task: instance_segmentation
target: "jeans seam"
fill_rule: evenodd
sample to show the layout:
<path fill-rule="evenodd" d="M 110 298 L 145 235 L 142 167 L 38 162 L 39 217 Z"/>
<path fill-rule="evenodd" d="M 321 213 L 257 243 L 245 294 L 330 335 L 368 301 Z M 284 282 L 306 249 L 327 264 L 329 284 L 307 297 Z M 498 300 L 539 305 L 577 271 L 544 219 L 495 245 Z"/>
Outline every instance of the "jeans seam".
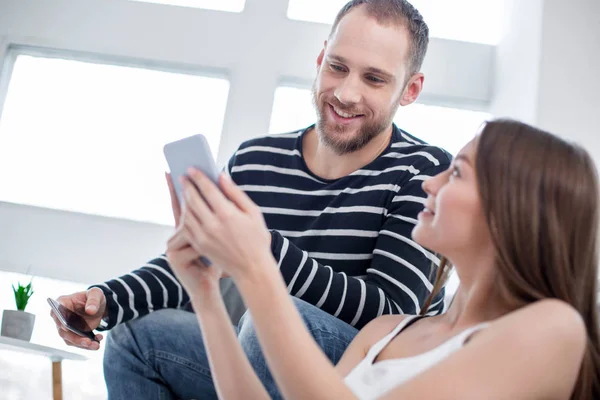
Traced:
<path fill-rule="evenodd" d="M 201 367 L 187 359 L 177 356 L 172 353 L 161 351 L 150 350 L 144 353 L 144 358 L 148 359 L 151 357 L 175 363 L 182 366 L 187 368 L 192 371 L 199 373 L 212 380 L 212 376 L 209 371 Z"/>
<path fill-rule="evenodd" d="M 312 336 L 314 337 L 316 336 L 312 333 L 318 332 L 322 334 L 326 334 L 331 336 L 333 337 L 340 342 L 345 343 L 347 347 L 353 340 L 348 341 L 344 338 L 342 338 L 333 332 L 321 329 L 322 328 L 310 328 L 309 331 Z"/>
<path fill-rule="evenodd" d="M 124 325 L 123 323 L 123 328 L 125 328 L 130 338 L 130 339 L 135 345 L 140 354 L 142 354 L 142 359 L 145 365 L 149 368 L 156 373 L 156 372 L 153 365 L 152 364 L 149 360 L 147 354 L 143 352 L 142 351 L 138 343 L 137 337 L 134 335 L 130 327 L 129 328 L 129 323 L 125 323 Z"/>

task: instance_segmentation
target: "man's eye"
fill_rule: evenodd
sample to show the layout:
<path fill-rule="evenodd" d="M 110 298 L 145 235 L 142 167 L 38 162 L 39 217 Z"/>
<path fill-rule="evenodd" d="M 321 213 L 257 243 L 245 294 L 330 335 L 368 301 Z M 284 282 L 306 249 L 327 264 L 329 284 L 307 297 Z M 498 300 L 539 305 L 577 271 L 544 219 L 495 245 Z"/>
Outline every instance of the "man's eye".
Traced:
<path fill-rule="evenodd" d="M 385 83 L 385 81 L 377 77 L 373 76 L 368 76 L 367 79 L 372 82 L 375 83 Z"/>
<path fill-rule="evenodd" d="M 343 67 L 339 66 L 340 65 L 330 64 L 330 68 L 334 70 L 339 72 L 343 72 L 344 71 Z"/>
<path fill-rule="evenodd" d="M 458 168 L 459 167 L 454 166 L 452 169 L 451 175 L 455 177 L 460 177 L 460 172 Z"/>

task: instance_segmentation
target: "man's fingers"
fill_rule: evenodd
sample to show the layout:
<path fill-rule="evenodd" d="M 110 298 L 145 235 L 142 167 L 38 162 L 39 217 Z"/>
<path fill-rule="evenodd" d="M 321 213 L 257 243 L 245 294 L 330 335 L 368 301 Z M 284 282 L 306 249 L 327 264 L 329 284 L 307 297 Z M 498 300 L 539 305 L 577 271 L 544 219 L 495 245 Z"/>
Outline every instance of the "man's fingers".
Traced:
<path fill-rule="evenodd" d="M 66 344 L 72 346 L 81 347 L 81 337 L 61 326 L 61 327 L 58 332 L 60 337 L 64 340 Z"/>
<path fill-rule="evenodd" d="M 105 302 L 105 296 L 101 289 L 95 287 L 87 290 L 87 298 L 85 308 L 85 312 L 87 315 L 94 316 L 98 313 L 102 306 Z"/>
<path fill-rule="evenodd" d="M 58 328 L 62 328 L 62 325 L 58 319 L 55 314 L 54 311 L 51 310 L 50 313 L 50 315 L 54 321 L 57 327 Z"/>

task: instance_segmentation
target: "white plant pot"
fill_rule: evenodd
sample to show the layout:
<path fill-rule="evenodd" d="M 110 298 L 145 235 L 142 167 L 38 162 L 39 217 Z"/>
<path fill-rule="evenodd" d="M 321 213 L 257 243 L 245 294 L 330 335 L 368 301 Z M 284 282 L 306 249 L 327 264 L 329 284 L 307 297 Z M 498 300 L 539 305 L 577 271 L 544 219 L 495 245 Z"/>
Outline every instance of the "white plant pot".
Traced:
<path fill-rule="evenodd" d="M 32 335 L 35 319 L 35 315 L 24 311 L 10 310 L 4 310 L 3 313 L 1 329 L 1 335 L 26 341 L 30 340 Z"/>

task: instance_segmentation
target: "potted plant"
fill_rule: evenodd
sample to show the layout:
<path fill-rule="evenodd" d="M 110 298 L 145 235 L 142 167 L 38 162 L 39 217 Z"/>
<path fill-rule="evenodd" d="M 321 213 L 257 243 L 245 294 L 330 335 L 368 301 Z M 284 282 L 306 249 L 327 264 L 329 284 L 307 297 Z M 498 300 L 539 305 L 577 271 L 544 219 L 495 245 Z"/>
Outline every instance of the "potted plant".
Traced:
<path fill-rule="evenodd" d="M 12 286 L 14 293 L 17 310 L 4 310 L 3 315 L 1 329 L 1 335 L 27 341 L 31 340 L 35 319 L 35 315 L 24 311 L 27 305 L 29 300 L 33 294 L 32 285 L 31 280 L 30 283 L 25 286 L 21 285 L 19 281 L 17 288 L 13 285 Z"/>

